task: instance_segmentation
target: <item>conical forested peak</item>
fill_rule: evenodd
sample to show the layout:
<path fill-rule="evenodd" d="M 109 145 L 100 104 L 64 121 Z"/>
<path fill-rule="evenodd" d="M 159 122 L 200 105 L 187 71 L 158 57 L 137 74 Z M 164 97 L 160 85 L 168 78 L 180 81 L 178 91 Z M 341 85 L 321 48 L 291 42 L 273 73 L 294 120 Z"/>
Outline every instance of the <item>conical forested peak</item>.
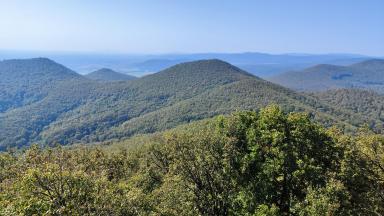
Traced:
<path fill-rule="evenodd" d="M 49 78 L 50 80 L 54 79 L 58 79 L 75 78 L 73 77 L 81 78 L 81 76 L 75 72 L 64 66 L 50 59 L 46 58 L 33 58 L 29 59 L 18 59 L 4 60 L 0 62 L 0 79 L 2 75 L 4 78 L 19 77 L 22 79 L 45 79 Z"/>
<path fill-rule="evenodd" d="M 162 75 L 185 76 L 194 77 L 200 79 L 208 78 L 211 79 L 218 78 L 241 79 L 248 77 L 252 77 L 254 76 L 244 71 L 239 68 L 219 59 L 209 59 L 207 60 L 200 60 L 182 63 L 176 65 L 164 70 L 159 72 L 158 75 Z"/>
<path fill-rule="evenodd" d="M 103 68 L 96 71 L 90 73 L 86 75 L 86 77 L 93 80 L 106 81 L 118 81 L 131 80 L 136 79 L 136 77 L 129 75 L 117 72 L 111 69 L 107 68 Z"/>

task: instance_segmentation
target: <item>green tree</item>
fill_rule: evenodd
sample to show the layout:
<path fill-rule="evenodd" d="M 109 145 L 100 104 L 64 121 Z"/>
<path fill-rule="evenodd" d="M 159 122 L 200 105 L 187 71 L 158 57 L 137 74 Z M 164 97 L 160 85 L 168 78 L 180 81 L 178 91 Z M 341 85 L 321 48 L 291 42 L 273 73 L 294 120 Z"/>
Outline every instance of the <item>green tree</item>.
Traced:
<path fill-rule="evenodd" d="M 356 136 L 350 137 L 347 143 L 345 151 L 346 155 L 344 160 L 340 176 L 348 190 L 351 196 L 350 205 L 345 207 L 351 214 L 370 215 L 384 215 L 384 135 L 376 134 L 366 129 L 362 129 Z"/>
<path fill-rule="evenodd" d="M 174 147 L 173 156 L 173 168 L 175 175 L 181 176 L 183 180 L 187 182 L 188 188 L 194 195 L 193 199 L 196 207 L 202 215 L 252 214 L 269 209 L 278 209 L 279 214 L 289 215 L 293 206 L 297 203 L 305 200 L 308 187 L 326 187 L 329 174 L 338 170 L 341 151 L 326 130 L 316 124 L 312 123 L 307 115 L 294 113 L 285 115 L 278 106 L 270 106 L 258 112 L 244 112 L 236 113 L 227 118 L 223 117 L 218 118 L 216 129 L 205 129 L 182 134 L 174 134 L 166 142 Z"/>

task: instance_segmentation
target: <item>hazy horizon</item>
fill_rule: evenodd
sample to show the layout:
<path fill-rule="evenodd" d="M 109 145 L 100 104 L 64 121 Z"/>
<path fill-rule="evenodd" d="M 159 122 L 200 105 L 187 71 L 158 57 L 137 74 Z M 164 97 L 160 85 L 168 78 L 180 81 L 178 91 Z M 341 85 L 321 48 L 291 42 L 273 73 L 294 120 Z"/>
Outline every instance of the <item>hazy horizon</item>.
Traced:
<path fill-rule="evenodd" d="M 291 56 L 317 56 L 326 55 L 359 57 L 380 58 L 384 58 L 384 55 L 369 55 L 361 53 L 355 53 L 333 52 L 314 52 L 310 53 L 304 52 L 261 52 L 256 50 L 254 51 L 225 52 L 156 52 L 151 53 L 149 52 L 142 53 L 138 52 L 117 52 L 87 51 L 69 51 L 57 50 L 53 51 L 45 50 L 21 50 L 0 49 L 0 60 L 3 58 L 3 60 L 10 59 L 4 57 L 23 58 L 49 58 L 52 56 L 112 56 L 117 57 L 121 56 L 132 57 L 157 57 L 172 56 L 176 57 L 186 55 L 230 55 L 253 54 L 271 55 L 276 56 L 282 55 Z"/>

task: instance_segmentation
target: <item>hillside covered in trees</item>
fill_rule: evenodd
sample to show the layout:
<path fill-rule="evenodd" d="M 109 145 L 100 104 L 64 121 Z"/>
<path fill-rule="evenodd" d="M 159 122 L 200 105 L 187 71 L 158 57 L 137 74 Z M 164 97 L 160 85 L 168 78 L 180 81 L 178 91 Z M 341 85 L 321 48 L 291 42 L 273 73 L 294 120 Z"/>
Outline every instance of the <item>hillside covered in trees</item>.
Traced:
<path fill-rule="evenodd" d="M 83 77 L 71 70 L 46 58 L 35 58 L 37 59 L 13 60 L 8 60 L 0 61 L 0 113 L 7 111 L 7 110 L 17 108 L 31 104 L 44 98 L 54 89 L 56 85 L 63 81 L 70 82 L 85 80 Z"/>
<path fill-rule="evenodd" d="M 349 110 L 356 113 L 366 116 L 373 120 L 370 126 L 374 128 L 383 129 L 384 115 L 384 96 L 373 91 L 351 88 L 353 89 L 340 89 L 330 90 L 323 92 L 312 93 L 313 96 L 324 102 L 343 109 Z"/>
<path fill-rule="evenodd" d="M 219 60 L 204 60 L 178 64 L 163 71 L 134 80 L 115 82 L 101 82 L 88 79 L 48 59 L 40 58 L 25 60 L 11 60 L 0 62 L 0 83 L 1 89 L 0 106 L 0 148 L 28 146 L 33 143 L 46 144 L 51 145 L 55 143 L 65 144 L 97 142 L 112 139 L 119 139 L 141 133 L 151 133 L 163 130 L 194 121 L 215 116 L 219 114 L 228 114 L 237 110 L 255 110 L 272 103 L 279 104 L 286 111 L 305 111 L 311 114 L 313 118 L 328 126 L 335 124 L 350 131 L 361 125 L 377 121 L 377 120 L 350 110 L 335 106 L 309 95 L 298 93 L 254 76 L 234 66 Z"/>
<path fill-rule="evenodd" d="M 96 71 L 90 73 L 86 75 L 86 77 L 93 80 L 104 81 L 117 81 L 132 80 L 137 78 L 134 76 L 129 75 L 117 72 L 107 68 L 103 68 Z"/>
<path fill-rule="evenodd" d="M 178 127 L 167 132 L 133 138 L 129 140 L 96 146 L 55 147 L 42 149 L 35 145 L 22 152 L 0 153 L 0 215 L 269 215 L 312 215 L 316 216 L 339 215 L 384 215 L 384 180 L 384 137 L 362 128 L 356 135 L 348 135 L 335 128 L 327 129 L 314 122 L 304 113 L 293 113 L 285 114 L 278 106 L 270 106 L 258 112 L 246 111 Z"/>

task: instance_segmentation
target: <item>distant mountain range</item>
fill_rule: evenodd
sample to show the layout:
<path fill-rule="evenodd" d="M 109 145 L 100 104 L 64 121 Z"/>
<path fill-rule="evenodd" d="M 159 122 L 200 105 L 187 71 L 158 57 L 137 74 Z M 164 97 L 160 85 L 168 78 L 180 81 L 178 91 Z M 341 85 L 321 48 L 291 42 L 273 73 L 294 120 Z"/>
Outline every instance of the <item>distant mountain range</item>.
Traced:
<path fill-rule="evenodd" d="M 325 64 L 348 65 L 372 58 L 368 56 L 347 54 L 270 54 L 253 52 L 241 53 L 207 53 L 185 54 L 169 54 L 147 55 L 130 55 L 86 54 L 50 53 L 16 52 L 10 52 L 0 51 L 0 59 L 19 58 L 29 58 L 35 56 L 48 56 L 52 59 L 63 64 L 72 69 L 83 74 L 87 74 L 101 68 L 112 68 L 117 71 L 136 76 L 142 76 L 160 71 L 179 63 L 204 59 L 220 59 L 262 78 L 270 77 L 289 70 L 299 70 L 319 64 Z"/>
<path fill-rule="evenodd" d="M 280 74 L 269 79 L 271 81 L 289 88 L 301 91 L 322 91 L 330 89 L 347 88 L 359 88 L 373 90 L 380 93 L 384 93 L 384 60 L 380 59 L 372 59 L 346 66 L 322 64 L 318 65 L 299 71 L 293 71 Z"/>
<path fill-rule="evenodd" d="M 136 79 L 137 77 L 121 73 L 105 68 L 103 68 L 96 71 L 90 73 L 85 76 L 86 77 L 93 80 L 104 81 L 123 81 Z"/>

